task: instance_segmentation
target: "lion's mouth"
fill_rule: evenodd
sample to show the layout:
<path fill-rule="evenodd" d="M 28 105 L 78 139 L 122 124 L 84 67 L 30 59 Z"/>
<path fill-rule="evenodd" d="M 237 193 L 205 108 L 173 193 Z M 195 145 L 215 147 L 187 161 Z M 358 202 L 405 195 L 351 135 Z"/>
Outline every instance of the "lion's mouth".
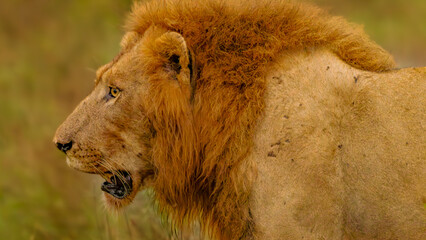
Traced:
<path fill-rule="evenodd" d="M 117 170 L 110 172 L 106 172 L 100 175 L 106 180 L 101 186 L 101 189 L 104 193 L 105 200 L 108 207 L 112 207 L 117 209 L 127 205 L 132 202 L 135 197 L 137 193 L 142 187 L 146 187 L 151 178 L 153 174 L 152 171 L 135 171 Z"/>
<path fill-rule="evenodd" d="M 101 190 L 103 191 L 107 206 L 115 208 L 120 208 L 131 203 L 137 194 L 138 191 L 143 187 L 147 187 L 151 183 L 154 173 L 152 169 L 146 169 L 135 171 L 120 169 L 113 170 L 107 169 L 98 163 L 96 162 L 84 163 L 75 158 L 67 157 L 67 162 L 70 167 L 83 172 L 93 174 L 98 174 L 106 181 L 101 184 Z"/>
<path fill-rule="evenodd" d="M 133 182 L 131 174 L 126 171 L 117 171 L 106 181 L 102 184 L 101 189 L 103 191 L 118 199 L 122 199 L 129 195 L 130 195 L 133 189 Z"/>

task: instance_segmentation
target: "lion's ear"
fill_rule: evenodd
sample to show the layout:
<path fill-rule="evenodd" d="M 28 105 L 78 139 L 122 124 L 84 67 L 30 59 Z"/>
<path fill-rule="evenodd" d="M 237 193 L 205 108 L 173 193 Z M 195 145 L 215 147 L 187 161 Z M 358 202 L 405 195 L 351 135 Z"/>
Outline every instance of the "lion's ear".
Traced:
<path fill-rule="evenodd" d="M 171 77 L 177 80 L 182 87 L 187 87 L 191 90 L 191 80 L 193 68 L 193 63 L 190 52 L 188 48 L 185 40 L 183 36 L 176 32 L 166 32 L 159 37 L 156 41 L 157 49 L 159 49 L 162 55 L 167 59 L 164 65 L 165 71 L 169 73 Z"/>

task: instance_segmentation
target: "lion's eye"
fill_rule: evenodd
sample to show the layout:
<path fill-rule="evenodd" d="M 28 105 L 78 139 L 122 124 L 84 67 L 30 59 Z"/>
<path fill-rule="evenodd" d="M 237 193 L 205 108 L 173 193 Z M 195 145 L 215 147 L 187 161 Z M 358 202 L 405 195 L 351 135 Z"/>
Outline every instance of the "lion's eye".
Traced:
<path fill-rule="evenodd" d="M 110 87 L 109 95 L 114 98 L 118 97 L 118 96 L 120 92 L 120 91 L 119 89 L 114 87 Z"/>

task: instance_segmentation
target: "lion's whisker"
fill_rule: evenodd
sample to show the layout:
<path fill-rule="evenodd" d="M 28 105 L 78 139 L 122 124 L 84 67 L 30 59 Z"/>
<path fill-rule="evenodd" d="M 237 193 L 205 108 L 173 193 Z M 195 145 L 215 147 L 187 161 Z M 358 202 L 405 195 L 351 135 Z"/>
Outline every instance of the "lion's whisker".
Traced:
<path fill-rule="evenodd" d="M 101 171 L 95 164 L 91 163 L 89 163 L 95 170 L 99 175 L 105 179 L 107 178 L 107 177 L 104 172 Z"/>
<path fill-rule="evenodd" d="M 99 164 L 103 166 L 105 168 L 109 170 L 115 177 L 116 175 L 118 180 L 119 180 L 126 190 L 126 191 L 130 189 L 131 189 L 131 187 L 128 182 L 127 182 L 125 177 L 123 175 L 119 170 L 117 170 L 113 167 L 111 162 L 104 158 L 100 159 L 102 160 Z"/>

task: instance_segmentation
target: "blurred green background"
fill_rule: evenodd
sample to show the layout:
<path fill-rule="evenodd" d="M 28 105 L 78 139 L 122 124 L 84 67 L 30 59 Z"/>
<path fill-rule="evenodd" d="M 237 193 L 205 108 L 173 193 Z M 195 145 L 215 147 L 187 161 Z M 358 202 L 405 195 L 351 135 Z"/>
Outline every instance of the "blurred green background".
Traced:
<path fill-rule="evenodd" d="M 131 0 L 85 0 L 63 1 L 35 0 L 0 1 L 0 98 L 0 239 L 152 239 L 199 239 L 196 234 L 192 237 L 187 233 L 171 234 L 168 227 L 161 223 L 161 218 L 155 211 L 149 191 L 141 193 L 134 204 L 119 214 L 108 213 L 103 207 L 100 188 L 101 178 L 80 173 L 67 167 L 63 154 L 56 150 L 51 140 L 56 129 L 82 98 L 91 91 L 96 68 L 111 60 L 118 52 L 125 14 L 130 10 Z M 311 0 L 337 15 L 343 15 L 351 21 L 362 24 L 373 39 L 394 55 L 400 67 L 426 65 L 426 0 Z"/>

